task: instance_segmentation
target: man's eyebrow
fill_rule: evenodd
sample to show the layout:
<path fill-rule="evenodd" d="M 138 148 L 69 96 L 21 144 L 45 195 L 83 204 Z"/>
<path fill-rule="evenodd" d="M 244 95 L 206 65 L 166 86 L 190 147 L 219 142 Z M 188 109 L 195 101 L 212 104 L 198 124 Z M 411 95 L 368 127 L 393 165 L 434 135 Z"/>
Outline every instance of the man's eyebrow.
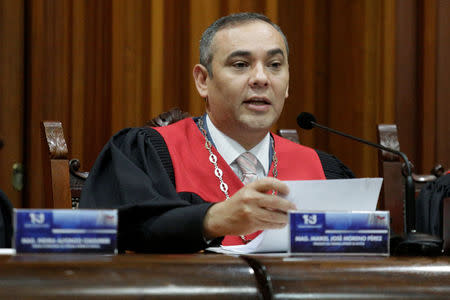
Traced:
<path fill-rule="evenodd" d="M 247 57 L 251 56 L 251 52 L 246 50 L 237 50 L 228 55 L 227 60 L 229 60 L 235 57 Z M 268 56 L 274 56 L 278 54 L 281 54 L 283 57 L 284 59 L 284 53 L 280 48 L 277 48 L 267 51 Z"/>
<path fill-rule="evenodd" d="M 269 50 L 268 53 L 269 56 L 274 56 L 278 54 L 281 54 L 283 57 L 284 59 L 284 53 L 280 48 L 276 48 L 276 49 Z"/>
<path fill-rule="evenodd" d="M 241 56 L 242 57 L 247 57 L 251 55 L 250 51 L 242 50 L 237 50 L 233 52 L 229 55 L 228 54 L 227 60 L 231 59 L 232 58 Z"/>

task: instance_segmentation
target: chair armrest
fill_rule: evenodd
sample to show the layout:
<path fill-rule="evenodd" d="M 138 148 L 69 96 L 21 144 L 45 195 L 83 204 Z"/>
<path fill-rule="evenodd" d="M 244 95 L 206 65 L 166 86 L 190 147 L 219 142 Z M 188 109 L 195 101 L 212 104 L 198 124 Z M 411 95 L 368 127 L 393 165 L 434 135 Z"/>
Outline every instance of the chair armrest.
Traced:
<path fill-rule="evenodd" d="M 300 144 L 299 139 L 298 133 L 296 129 L 279 129 L 278 131 L 278 135 L 289 140 L 298 144 Z"/>
<path fill-rule="evenodd" d="M 412 176 L 415 183 L 426 183 L 431 182 L 437 179 L 438 178 L 434 175 L 430 174 L 419 174 L 413 173 Z"/>
<path fill-rule="evenodd" d="M 62 123 L 58 121 L 41 121 L 41 135 L 42 155 L 45 196 L 45 208 L 71 208 L 70 193 L 69 175 L 68 154 L 68 150 L 63 131 Z"/>

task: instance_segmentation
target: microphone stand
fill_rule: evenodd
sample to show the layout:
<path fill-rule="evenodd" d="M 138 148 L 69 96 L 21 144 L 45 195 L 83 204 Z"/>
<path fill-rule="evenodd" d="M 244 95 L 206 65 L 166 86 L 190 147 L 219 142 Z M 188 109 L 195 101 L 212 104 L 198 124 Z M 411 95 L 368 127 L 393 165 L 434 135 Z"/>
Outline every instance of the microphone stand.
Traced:
<path fill-rule="evenodd" d="M 415 231 L 415 185 L 412 176 L 411 166 L 407 157 L 404 153 L 393 149 L 358 138 L 322 125 L 312 121 L 309 122 L 316 127 L 318 127 L 339 135 L 341 135 L 351 139 L 380 149 L 389 152 L 393 153 L 401 157 L 405 163 L 407 168 L 407 174 L 405 180 L 405 202 L 403 210 L 404 210 L 404 234 L 407 235 Z"/>
<path fill-rule="evenodd" d="M 404 153 L 396 150 L 355 137 L 322 125 L 315 122 L 315 120 L 308 120 L 313 127 L 315 126 L 328 131 L 377 148 L 400 156 L 406 164 L 407 172 L 405 183 L 404 219 L 404 238 L 400 241 L 396 241 L 394 246 L 391 245 L 391 252 L 397 255 L 421 255 L 434 256 L 442 254 L 442 240 L 438 237 L 423 233 L 417 233 L 415 229 L 415 185 L 412 176 L 411 166 L 407 157 Z"/>

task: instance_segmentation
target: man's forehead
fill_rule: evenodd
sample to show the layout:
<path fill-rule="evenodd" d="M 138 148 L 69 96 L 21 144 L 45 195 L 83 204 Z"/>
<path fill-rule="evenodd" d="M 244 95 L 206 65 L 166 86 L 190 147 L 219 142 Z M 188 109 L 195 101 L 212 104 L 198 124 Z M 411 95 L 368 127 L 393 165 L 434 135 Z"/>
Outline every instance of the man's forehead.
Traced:
<path fill-rule="evenodd" d="M 273 26 L 265 22 L 257 21 L 245 22 L 247 23 L 234 24 L 220 30 L 216 34 L 213 40 L 212 45 L 213 52 L 221 52 L 226 55 L 236 51 L 246 51 L 251 53 L 254 49 L 265 51 L 269 55 L 274 55 L 274 49 L 281 49 L 284 56 L 286 56 L 286 49 L 283 37 Z"/>

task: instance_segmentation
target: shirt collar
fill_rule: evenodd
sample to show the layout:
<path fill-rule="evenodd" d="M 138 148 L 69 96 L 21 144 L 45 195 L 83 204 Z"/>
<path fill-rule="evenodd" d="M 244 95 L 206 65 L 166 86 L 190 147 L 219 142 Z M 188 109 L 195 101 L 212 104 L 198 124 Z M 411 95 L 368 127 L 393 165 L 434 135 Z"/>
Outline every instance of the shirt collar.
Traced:
<path fill-rule="evenodd" d="M 230 166 L 235 160 L 235 159 L 248 150 L 243 147 L 236 141 L 229 137 L 223 133 L 213 124 L 208 115 L 206 115 L 206 123 L 209 133 L 214 144 L 216 148 L 219 153 Z M 265 174 L 268 174 L 269 168 L 270 135 L 268 132 L 265 137 L 254 147 L 248 151 L 255 155 L 261 165 L 263 166 Z"/>

